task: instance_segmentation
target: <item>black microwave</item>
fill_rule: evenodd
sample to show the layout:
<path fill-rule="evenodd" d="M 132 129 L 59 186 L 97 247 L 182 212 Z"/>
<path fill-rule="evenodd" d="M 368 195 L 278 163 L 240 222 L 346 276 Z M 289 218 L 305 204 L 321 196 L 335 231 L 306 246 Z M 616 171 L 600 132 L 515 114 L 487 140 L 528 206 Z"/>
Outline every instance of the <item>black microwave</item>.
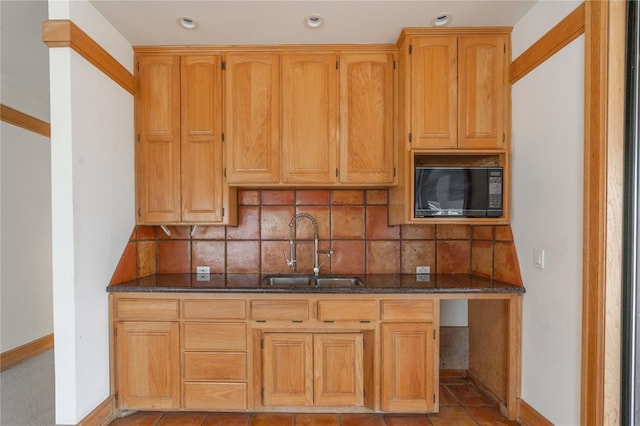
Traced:
<path fill-rule="evenodd" d="M 415 167 L 414 206 L 415 218 L 450 216 L 469 217 L 503 217 L 503 167 L 421 167 Z"/>

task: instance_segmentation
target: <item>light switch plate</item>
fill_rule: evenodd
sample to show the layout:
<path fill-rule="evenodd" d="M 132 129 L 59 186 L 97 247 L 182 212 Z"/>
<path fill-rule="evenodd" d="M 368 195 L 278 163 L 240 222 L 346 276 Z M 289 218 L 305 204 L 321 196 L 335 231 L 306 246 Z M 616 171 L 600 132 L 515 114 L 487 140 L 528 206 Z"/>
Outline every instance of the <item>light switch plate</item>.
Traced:
<path fill-rule="evenodd" d="M 534 268 L 543 269 L 545 268 L 545 250 L 543 249 L 534 249 Z"/>

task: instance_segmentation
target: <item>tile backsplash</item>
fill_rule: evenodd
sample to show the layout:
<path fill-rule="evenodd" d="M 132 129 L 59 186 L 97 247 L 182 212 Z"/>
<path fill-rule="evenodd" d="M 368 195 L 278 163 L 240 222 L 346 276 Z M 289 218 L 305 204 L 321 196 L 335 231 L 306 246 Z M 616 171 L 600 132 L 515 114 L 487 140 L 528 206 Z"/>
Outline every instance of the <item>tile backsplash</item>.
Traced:
<path fill-rule="evenodd" d="M 318 223 L 319 249 L 334 251 L 331 257 L 320 253 L 321 273 L 348 274 L 401 273 L 414 274 L 417 266 L 430 266 L 432 274 L 472 273 L 522 286 L 517 255 L 510 226 L 430 225 L 387 226 L 387 190 L 332 190 L 320 189 L 316 190 L 243 190 L 239 192 L 238 227 L 212 226 L 168 226 L 172 235 L 168 235 L 158 226 L 137 226 L 134 230 L 111 280 L 114 284 L 157 273 L 195 273 L 197 266 L 209 266 L 212 273 L 290 273 L 285 261 L 289 254 L 289 223 L 295 214 L 304 212 L 312 215 Z M 313 267 L 313 233 L 310 221 L 299 219 L 295 230 L 298 272 L 311 272 Z"/>

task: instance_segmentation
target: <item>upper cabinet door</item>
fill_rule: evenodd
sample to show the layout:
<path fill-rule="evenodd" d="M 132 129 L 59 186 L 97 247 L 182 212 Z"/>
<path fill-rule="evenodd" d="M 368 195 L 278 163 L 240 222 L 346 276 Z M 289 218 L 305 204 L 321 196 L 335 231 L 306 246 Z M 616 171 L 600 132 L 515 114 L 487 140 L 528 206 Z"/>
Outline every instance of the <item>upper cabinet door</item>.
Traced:
<path fill-rule="evenodd" d="M 228 184 L 257 183 L 278 183 L 280 175 L 279 171 L 280 163 L 280 75 L 279 56 L 275 54 L 230 54 L 226 56 L 225 87 L 225 135 L 226 157 L 226 175 Z"/>
<path fill-rule="evenodd" d="M 221 63 L 220 56 L 183 56 L 181 66 L 182 126 L 182 221 L 201 223 L 221 222 L 223 218 L 223 171 L 221 131 Z"/>
<path fill-rule="evenodd" d="M 412 148 L 418 149 L 423 148 L 456 148 L 458 143 L 457 136 L 457 95 L 458 91 L 457 76 L 457 39 L 454 35 L 447 37 L 427 37 L 415 38 L 412 42 L 411 73 L 412 119 Z"/>
<path fill-rule="evenodd" d="M 136 148 L 137 223 L 170 223 L 180 221 L 180 57 L 163 55 L 161 56 L 144 56 L 140 58 L 138 76 L 139 84 L 138 103 L 137 107 L 139 139 Z"/>
<path fill-rule="evenodd" d="M 283 183 L 297 183 L 320 184 L 335 183 L 337 179 L 337 96 L 338 91 L 337 84 L 336 55 L 330 54 L 283 54 L 282 59 L 282 136 L 283 158 Z"/>
<path fill-rule="evenodd" d="M 506 37 L 501 35 L 489 36 L 465 36 L 459 38 L 459 147 L 466 149 L 500 149 L 505 147 L 505 90 L 507 86 L 506 77 Z"/>
<path fill-rule="evenodd" d="M 340 56 L 340 183 L 361 183 L 359 184 L 394 183 L 394 97 L 393 93 L 394 79 L 393 69 L 394 57 L 392 53 L 380 53 L 378 54 L 344 54 Z"/>

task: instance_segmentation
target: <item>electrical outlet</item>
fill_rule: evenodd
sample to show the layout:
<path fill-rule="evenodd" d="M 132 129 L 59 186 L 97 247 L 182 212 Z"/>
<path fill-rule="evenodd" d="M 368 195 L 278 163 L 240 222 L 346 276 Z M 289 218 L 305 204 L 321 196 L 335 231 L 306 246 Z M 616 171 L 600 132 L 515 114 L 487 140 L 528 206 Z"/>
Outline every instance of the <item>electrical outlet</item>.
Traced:
<path fill-rule="evenodd" d="M 208 266 L 197 266 L 196 269 L 196 273 L 199 274 L 210 274 L 210 267 Z"/>
<path fill-rule="evenodd" d="M 430 266 L 417 266 L 416 269 L 416 274 L 430 274 Z"/>
<path fill-rule="evenodd" d="M 196 267 L 197 277 L 197 281 L 209 281 L 210 279 L 210 267 L 206 266 L 198 266 Z"/>

